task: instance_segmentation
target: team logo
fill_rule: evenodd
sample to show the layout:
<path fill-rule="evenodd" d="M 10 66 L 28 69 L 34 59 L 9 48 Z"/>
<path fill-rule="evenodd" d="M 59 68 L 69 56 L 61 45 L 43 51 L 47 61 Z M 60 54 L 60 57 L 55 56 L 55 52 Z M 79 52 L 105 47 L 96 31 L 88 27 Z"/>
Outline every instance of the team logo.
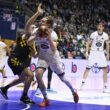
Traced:
<path fill-rule="evenodd" d="M 36 67 L 35 63 L 33 63 L 30 65 L 30 69 L 33 73 L 36 69 Z"/>
<path fill-rule="evenodd" d="M 96 45 L 97 47 L 101 47 L 102 45 L 102 43 L 101 42 L 97 42 Z"/>
<path fill-rule="evenodd" d="M 50 47 L 44 44 L 41 44 L 41 48 L 46 49 L 47 49 L 49 48 Z"/>
<path fill-rule="evenodd" d="M 98 63 L 95 63 L 92 68 L 92 72 L 97 74 L 98 72 L 99 74 L 100 69 L 98 67 Z"/>
<path fill-rule="evenodd" d="M 71 69 L 72 73 L 76 73 L 77 69 L 77 65 L 75 63 L 74 65 L 72 61 L 72 69 L 71 67 L 72 71 Z"/>

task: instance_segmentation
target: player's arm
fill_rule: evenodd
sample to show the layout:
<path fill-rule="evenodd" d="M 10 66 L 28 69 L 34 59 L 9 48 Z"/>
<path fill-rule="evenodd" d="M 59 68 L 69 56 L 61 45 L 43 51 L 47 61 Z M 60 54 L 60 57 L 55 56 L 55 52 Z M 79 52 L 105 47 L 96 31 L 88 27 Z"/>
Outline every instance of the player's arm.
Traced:
<path fill-rule="evenodd" d="M 89 47 L 92 41 L 93 40 L 89 39 L 88 40 L 86 43 L 86 59 L 88 59 Z"/>
<path fill-rule="evenodd" d="M 52 51 L 56 51 L 57 46 L 56 42 L 52 40 L 51 34 L 50 30 L 47 32 L 49 41 Z"/>
<path fill-rule="evenodd" d="M 27 21 L 25 29 L 25 33 L 27 33 L 27 35 L 30 31 L 30 25 L 32 25 L 40 14 L 42 13 L 41 4 L 41 2 L 38 7 L 37 12 Z"/>
<path fill-rule="evenodd" d="M 39 47 L 36 51 L 35 43 L 34 41 L 33 50 L 32 56 L 35 58 L 39 57 L 38 56 L 39 50 Z"/>
<path fill-rule="evenodd" d="M 107 39 L 105 43 L 106 43 L 106 48 L 107 54 L 106 59 L 109 60 L 109 43 Z"/>
<path fill-rule="evenodd" d="M 30 45 L 35 41 L 36 37 L 37 36 L 32 36 L 28 39 L 27 44 L 28 45 Z"/>

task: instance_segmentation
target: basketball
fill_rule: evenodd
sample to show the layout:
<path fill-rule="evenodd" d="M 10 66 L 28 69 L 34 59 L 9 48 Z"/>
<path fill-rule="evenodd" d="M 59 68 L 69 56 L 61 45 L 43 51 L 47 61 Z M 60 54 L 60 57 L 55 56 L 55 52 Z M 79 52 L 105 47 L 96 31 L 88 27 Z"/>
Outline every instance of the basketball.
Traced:
<path fill-rule="evenodd" d="M 37 32 L 40 36 L 42 38 L 46 38 L 47 36 L 48 27 L 44 26 L 40 26 L 37 31 Z"/>

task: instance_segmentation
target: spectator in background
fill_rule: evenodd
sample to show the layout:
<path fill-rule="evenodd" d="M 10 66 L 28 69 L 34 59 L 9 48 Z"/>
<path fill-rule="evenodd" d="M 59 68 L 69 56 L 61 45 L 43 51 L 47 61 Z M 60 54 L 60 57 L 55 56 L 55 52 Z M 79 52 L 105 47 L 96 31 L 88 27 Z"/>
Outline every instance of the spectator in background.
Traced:
<path fill-rule="evenodd" d="M 10 51 L 13 51 L 16 45 L 16 42 L 12 40 L 11 43 L 10 47 Z"/>

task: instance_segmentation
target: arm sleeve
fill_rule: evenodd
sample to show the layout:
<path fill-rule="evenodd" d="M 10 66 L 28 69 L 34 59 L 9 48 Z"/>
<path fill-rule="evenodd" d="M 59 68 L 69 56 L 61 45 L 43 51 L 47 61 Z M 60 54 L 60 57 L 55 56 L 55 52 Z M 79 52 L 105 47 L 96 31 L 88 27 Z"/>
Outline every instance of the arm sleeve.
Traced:
<path fill-rule="evenodd" d="M 90 36 L 90 39 L 93 40 L 94 38 L 94 36 L 93 32 Z"/>
<path fill-rule="evenodd" d="M 52 40 L 55 42 L 57 42 L 57 35 L 55 31 L 54 30 L 51 34 Z"/>
<path fill-rule="evenodd" d="M 108 38 L 108 34 L 106 34 L 105 39 L 106 40 L 110 39 Z"/>
<path fill-rule="evenodd" d="M 37 28 L 33 30 L 32 35 L 33 36 L 35 36 L 37 33 L 37 29 L 39 28 Z"/>

